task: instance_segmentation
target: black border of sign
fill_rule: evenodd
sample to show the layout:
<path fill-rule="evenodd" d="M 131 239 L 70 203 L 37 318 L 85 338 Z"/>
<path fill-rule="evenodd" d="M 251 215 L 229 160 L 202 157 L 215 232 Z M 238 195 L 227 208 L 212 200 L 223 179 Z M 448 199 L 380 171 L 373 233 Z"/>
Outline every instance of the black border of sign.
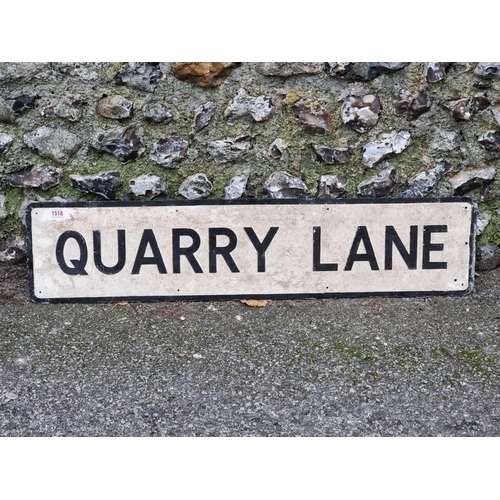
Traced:
<path fill-rule="evenodd" d="M 54 303 L 110 303 L 122 301 L 132 302 L 187 301 L 201 301 L 255 299 L 356 298 L 377 296 L 382 297 L 455 296 L 463 296 L 471 293 L 474 285 L 475 251 L 475 234 L 477 222 L 477 205 L 473 199 L 466 197 L 448 197 L 446 198 L 378 198 L 310 199 L 286 199 L 282 200 L 268 199 L 208 200 L 120 201 L 59 202 L 35 202 L 28 205 L 26 215 L 27 241 L 27 258 L 29 277 L 29 288 L 30 298 L 32 302 L 44 304 Z M 309 205 L 390 204 L 413 204 L 415 203 L 468 203 L 471 207 L 471 225 L 469 241 L 469 280 L 467 289 L 461 291 L 397 292 L 370 292 L 278 294 L 207 295 L 185 296 L 125 296 L 74 298 L 59 298 L 41 299 L 36 297 L 34 293 L 34 283 L 32 241 L 32 224 L 31 211 L 37 208 L 94 207 L 128 207 L 151 206 L 183 206 L 198 205 L 202 206 L 227 205 Z"/>

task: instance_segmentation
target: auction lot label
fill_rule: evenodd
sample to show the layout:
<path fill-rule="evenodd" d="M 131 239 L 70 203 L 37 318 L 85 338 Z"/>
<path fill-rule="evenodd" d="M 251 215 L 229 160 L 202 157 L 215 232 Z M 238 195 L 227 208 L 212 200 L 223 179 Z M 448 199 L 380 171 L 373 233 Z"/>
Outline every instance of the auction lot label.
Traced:
<path fill-rule="evenodd" d="M 466 198 L 443 199 L 323 200 L 240 200 L 236 201 L 37 203 L 29 205 L 27 217 L 31 299 L 37 302 L 100 302 L 143 300 L 201 300 L 247 298 L 292 298 L 384 295 L 409 296 L 432 294 L 466 294 L 473 286 L 475 209 L 473 202 Z"/>

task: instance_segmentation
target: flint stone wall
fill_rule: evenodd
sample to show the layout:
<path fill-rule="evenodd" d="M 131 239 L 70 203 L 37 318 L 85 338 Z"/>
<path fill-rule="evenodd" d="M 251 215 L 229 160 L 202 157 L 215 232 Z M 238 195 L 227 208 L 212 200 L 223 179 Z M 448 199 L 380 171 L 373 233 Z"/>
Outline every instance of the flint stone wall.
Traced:
<path fill-rule="evenodd" d="M 299 62 L 293 63 L 0 63 L 0 261 L 16 261 L 24 259 L 24 214 L 28 202 L 44 200 L 99 200 L 232 198 L 405 197 L 466 195 L 476 199 L 481 214 L 478 235 L 478 269 L 489 269 L 499 264 L 500 195 L 496 173 L 500 151 L 500 63 L 400 63 Z"/>

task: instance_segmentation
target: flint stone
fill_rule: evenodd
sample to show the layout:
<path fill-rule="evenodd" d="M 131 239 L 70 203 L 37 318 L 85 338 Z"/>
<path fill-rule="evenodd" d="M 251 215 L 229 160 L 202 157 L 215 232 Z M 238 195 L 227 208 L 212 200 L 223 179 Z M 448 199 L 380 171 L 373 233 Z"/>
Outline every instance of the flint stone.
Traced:
<path fill-rule="evenodd" d="M 491 100 L 488 96 L 484 95 L 476 95 L 472 100 L 471 108 L 473 112 L 481 111 L 487 109 L 491 104 Z"/>
<path fill-rule="evenodd" d="M 274 109 L 271 98 L 263 95 L 255 97 L 250 97 L 244 89 L 239 89 L 237 94 L 229 104 L 225 111 L 224 115 L 227 119 L 229 123 L 234 123 L 236 119 L 249 115 L 251 116 L 254 121 L 259 122 L 266 121 L 271 115 Z"/>
<path fill-rule="evenodd" d="M 193 124 L 191 134 L 192 136 L 203 129 L 208 125 L 211 120 L 216 109 L 216 104 L 212 102 L 208 102 L 194 109 L 193 114 Z"/>
<path fill-rule="evenodd" d="M 3 153 L 7 151 L 12 143 L 14 139 L 13 137 L 9 135 L 4 133 L 0 133 L 0 153 Z"/>
<path fill-rule="evenodd" d="M 309 192 L 307 187 L 304 182 L 300 179 L 291 175 L 284 171 L 278 171 L 271 174 L 265 182 L 263 188 L 264 192 L 266 193 L 268 198 L 275 199 L 303 199 L 308 197 Z"/>
<path fill-rule="evenodd" d="M 64 119 L 71 122 L 76 122 L 81 120 L 83 116 L 82 111 L 73 107 L 67 106 L 63 104 L 56 104 L 58 105 L 48 106 L 42 109 L 41 114 L 42 116 L 57 117 Z"/>
<path fill-rule="evenodd" d="M 311 105 L 301 100 L 293 105 L 293 110 L 299 119 L 300 127 L 306 132 L 318 135 L 324 135 L 330 133 L 330 128 L 331 118 L 327 111 L 318 105 Z"/>
<path fill-rule="evenodd" d="M 500 250 L 496 244 L 483 244 L 477 245 L 476 256 L 476 266 L 475 266 L 478 271 L 488 271 L 494 269 L 500 265 Z"/>
<path fill-rule="evenodd" d="M 224 189 L 225 193 L 225 200 L 232 200 L 241 198 L 245 192 L 248 178 L 244 175 L 240 175 L 234 177 L 229 180 Z"/>
<path fill-rule="evenodd" d="M 102 172 L 96 175 L 83 176 L 75 175 L 70 175 L 73 187 L 74 188 L 84 193 L 91 193 L 100 195 L 107 199 L 112 199 L 115 193 L 121 184 L 120 172 L 115 171 L 111 171 L 109 172 Z"/>
<path fill-rule="evenodd" d="M 456 195 L 461 195 L 476 188 L 480 187 L 494 178 L 495 172 L 495 167 L 488 167 L 480 169 L 472 169 L 462 170 L 449 180 L 449 181 Z"/>
<path fill-rule="evenodd" d="M 369 94 L 361 97 L 353 96 L 347 98 L 344 102 L 341 109 L 341 116 L 344 123 L 358 132 L 363 133 L 373 128 L 379 120 L 382 107 L 380 100 L 377 95 Z"/>
<path fill-rule="evenodd" d="M 42 165 L 35 165 L 34 167 L 22 169 L 11 174 L 9 178 L 9 184 L 14 187 L 31 188 L 42 188 L 42 190 L 46 190 L 60 183 L 60 172 L 52 168 Z"/>
<path fill-rule="evenodd" d="M 383 73 L 399 70 L 406 66 L 407 63 L 395 62 L 394 63 L 388 62 L 327 62 L 324 66 L 324 70 L 327 74 L 343 79 L 358 81 L 371 81 Z"/>
<path fill-rule="evenodd" d="M 226 62 L 180 62 L 171 64 L 171 69 L 174 75 L 177 79 L 193 83 L 201 87 L 215 87 L 221 85 L 233 69 L 239 67 L 242 63 Z"/>
<path fill-rule="evenodd" d="M 155 123 L 167 123 L 172 120 L 173 116 L 173 112 L 169 107 L 162 103 L 156 102 L 152 102 L 154 103 L 149 103 L 144 106 L 142 111 L 145 119 L 150 122 Z"/>
<path fill-rule="evenodd" d="M 461 100 L 455 101 L 448 103 L 447 107 L 450 109 L 453 118 L 458 121 L 469 121 L 471 117 L 471 111 L 469 107 L 467 98 Z"/>
<path fill-rule="evenodd" d="M 66 164 L 71 156 L 75 153 L 83 146 L 83 140 L 76 135 L 64 129 L 55 129 L 43 126 L 23 136 L 25 144 L 36 153 L 40 156 L 51 159 L 62 164 Z"/>
<path fill-rule="evenodd" d="M 398 174 L 395 168 L 389 167 L 380 172 L 379 174 L 371 178 L 361 182 L 357 187 L 357 192 L 360 197 L 374 197 L 378 198 L 387 196 L 392 191 L 396 185 L 398 180 Z"/>
<path fill-rule="evenodd" d="M 311 144 L 311 147 L 315 154 L 316 158 L 320 161 L 328 164 L 345 163 L 349 161 L 351 157 L 351 153 L 345 149 L 336 149 L 321 145 Z"/>
<path fill-rule="evenodd" d="M 435 83 L 441 81 L 445 77 L 446 71 L 452 63 L 446 62 L 426 62 L 425 65 L 425 74 L 426 80 L 430 83 Z"/>
<path fill-rule="evenodd" d="M 394 103 L 394 114 L 397 116 L 403 116 L 407 115 L 410 105 L 414 98 L 409 91 L 402 91 Z"/>
<path fill-rule="evenodd" d="M 97 151 L 105 152 L 114 155 L 122 164 L 126 164 L 137 159 L 145 151 L 145 147 L 135 133 L 135 129 L 131 127 L 123 129 L 116 129 L 109 132 L 99 133 L 94 139 L 92 145 Z"/>
<path fill-rule="evenodd" d="M 218 140 L 210 142 L 208 148 L 208 155 L 217 162 L 222 164 L 230 162 L 241 158 L 248 154 L 252 148 L 251 140 L 250 136 L 243 135 L 235 138 L 228 138 L 224 140 Z"/>
<path fill-rule="evenodd" d="M 498 156 L 500 153 L 500 132 L 496 131 L 490 130 L 481 135 L 478 139 L 478 141 L 488 152 L 494 156 Z"/>
<path fill-rule="evenodd" d="M 417 94 L 412 101 L 409 106 L 408 113 L 408 120 L 414 120 L 431 109 L 432 103 L 429 92 L 426 90 L 420 90 Z"/>
<path fill-rule="evenodd" d="M 415 96 L 406 91 L 402 92 L 398 99 L 394 104 L 394 112 L 396 116 L 406 116 L 409 121 L 414 120 L 429 110 L 432 105 L 429 92 L 426 90 L 421 90 Z"/>
<path fill-rule="evenodd" d="M 407 189 L 401 193 L 401 198 L 410 198 L 423 197 L 433 191 L 438 181 L 448 172 L 452 169 L 452 164 L 445 162 L 443 162 L 438 164 L 435 168 L 423 171 L 418 174 L 410 181 Z"/>
<path fill-rule="evenodd" d="M 483 78 L 491 79 L 492 78 L 500 78 L 500 62 L 479 62 L 474 70 L 474 74 Z"/>
<path fill-rule="evenodd" d="M 209 196 L 213 188 L 213 184 L 209 181 L 204 173 L 198 173 L 193 175 L 186 178 L 182 183 L 179 188 L 178 193 L 184 197 L 189 200 L 193 200 L 205 198 Z"/>
<path fill-rule="evenodd" d="M 19 263 L 25 261 L 27 255 L 26 252 L 26 243 L 24 239 L 18 236 L 13 235 L 13 236 L 8 237 L 4 244 L 0 244 L 0 262 Z"/>
<path fill-rule="evenodd" d="M 161 178 L 151 173 L 143 175 L 129 181 L 129 185 L 133 194 L 137 196 L 147 196 L 150 198 L 157 196 L 165 192 L 164 184 Z"/>
<path fill-rule="evenodd" d="M 15 115 L 19 115 L 25 111 L 29 109 L 33 109 L 35 106 L 35 101 L 38 96 L 31 96 L 24 94 L 13 98 L 7 98 L 6 101 L 12 101 L 11 107 L 12 111 Z"/>
<path fill-rule="evenodd" d="M 380 139 L 369 143 L 364 146 L 362 154 L 362 163 L 371 168 L 378 164 L 384 160 L 392 157 L 400 153 L 410 145 L 411 141 L 411 137 L 408 131 L 403 130 L 399 132 L 393 131 L 382 135 Z"/>
<path fill-rule="evenodd" d="M 279 160 L 283 158 L 289 145 L 287 142 L 280 138 L 276 138 L 271 144 L 268 151 L 269 156 L 275 160 Z"/>
<path fill-rule="evenodd" d="M 8 214 L 7 213 L 6 207 L 7 203 L 7 198 L 5 194 L 4 193 L 0 193 L 0 219 L 2 219 L 6 218 Z"/>
<path fill-rule="evenodd" d="M 347 194 L 346 187 L 348 183 L 348 179 L 340 176 L 334 175 L 322 175 L 318 182 L 317 198 L 339 198 L 343 197 Z"/>
<path fill-rule="evenodd" d="M 256 65 L 256 71 L 262 75 L 269 76 L 276 76 L 287 77 L 292 75 L 305 74 L 316 74 L 321 72 L 323 67 L 323 63 L 313 62 L 261 62 Z"/>
<path fill-rule="evenodd" d="M 188 141 L 179 137 L 171 137 L 159 140 L 155 145 L 155 149 L 153 153 L 151 153 L 150 158 L 152 162 L 160 166 L 170 168 L 177 168 L 176 164 L 186 157 L 189 145 Z"/>
<path fill-rule="evenodd" d="M 490 222 L 492 218 L 492 216 L 491 212 L 485 211 L 483 212 L 479 212 L 477 217 L 476 228 L 476 236 L 479 236 Z"/>
<path fill-rule="evenodd" d="M 98 103 L 96 109 L 98 114 L 106 118 L 119 120 L 131 117 L 133 106 L 133 102 L 119 95 L 103 97 Z"/>
<path fill-rule="evenodd" d="M 160 69 L 158 63 L 137 63 L 133 62 L 123 65 L 119 72 L 115 75 L 114 80 L 117 85 L 124 85 L 149 92 L 153 92 L 158 84 L 166 77 Z"/>

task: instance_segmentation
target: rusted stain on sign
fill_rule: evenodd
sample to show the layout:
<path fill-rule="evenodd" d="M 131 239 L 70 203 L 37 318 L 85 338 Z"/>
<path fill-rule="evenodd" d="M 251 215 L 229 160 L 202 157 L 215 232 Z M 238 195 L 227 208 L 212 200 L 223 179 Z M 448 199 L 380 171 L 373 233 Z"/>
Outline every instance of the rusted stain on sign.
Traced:
<path fill-rule="evenodd" d="M 27 219 L 32 300 L 39 302 L 144 300 L 202 300 L 220 298 L 287 298 L 379 295 L 464 294 L 473 289 L 475 207 L 471 200 L 464 198 L 444 199 L 420 199 L 352 200 L 276 201 L 260 200 L 176 202 L 80 203 L 35 203 L 30 206 Z"/>

